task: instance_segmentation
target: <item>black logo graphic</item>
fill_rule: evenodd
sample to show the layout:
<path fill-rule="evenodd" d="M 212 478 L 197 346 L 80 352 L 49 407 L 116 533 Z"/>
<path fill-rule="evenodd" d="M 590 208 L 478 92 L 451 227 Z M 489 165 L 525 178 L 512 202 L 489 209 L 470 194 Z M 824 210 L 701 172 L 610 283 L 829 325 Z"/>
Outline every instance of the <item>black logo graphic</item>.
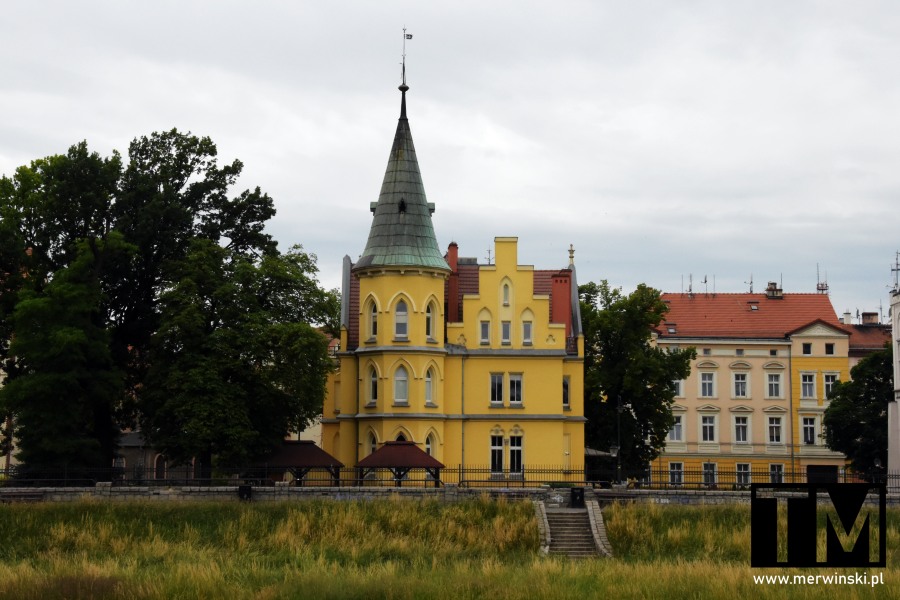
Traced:
<path fill-rule="evenodd" d="M 886 489 L 884 485 L 864 484 L 751 484 L 751 567 L 886 567 Z M 779 535 L 786 535 L 786 556 L 779 557 Z M 866 504 L 867 498 L 874 499 L 876 495 L 878 499 L 877 511 L 873 503 Z M 779 511 L 782 516 L 782 525 L 779 530 Z M 877 531 L 872 519 L 877 518 Z"/>

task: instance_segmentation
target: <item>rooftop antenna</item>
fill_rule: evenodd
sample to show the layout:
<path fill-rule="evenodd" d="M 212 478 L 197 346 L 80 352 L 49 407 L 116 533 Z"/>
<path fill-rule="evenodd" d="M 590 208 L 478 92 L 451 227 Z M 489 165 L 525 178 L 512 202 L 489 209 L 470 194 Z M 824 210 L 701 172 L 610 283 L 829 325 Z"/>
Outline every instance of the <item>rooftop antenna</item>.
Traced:
<path fill-rule="evenodd" d="M 491 250 L 490 246 L 487 250 L 487 258 L 486 256 L 487 264 L 489 265 L 493 264 L 492 261 L 491 254 Z"/>
<path fill-rule="evenodd" d="M 689 277 L 688 295 L 691 299 L 693 297 L 692 286 L 692 272 L 691 274 L 690 272 Z"/>
<path fill-rule="evenodd" d="M 713 279 L 713 297 L 717 296 L 716 295 L 716 277 L 714 274 Z"/>
<path fill-rule="evenodd" d="M 683 296 L 684 292 L 684 278 L 682 273 L 681 275 L 681 293 Z"/>
<path fill-rule="evenodd" d="M 705 296 L 707 297 L 709 296 L 708 289 L 708 279 L 706 275 L 704 275 L 703 281 L 700 283 L 704 284 L 705 288 Z"/>
<path fill-rule="evenodd" d="M 898 282 L 898 278 L 900 278 L 900 251 L 897 251 L 895 258 L 895 263 L 891 269 L 893 276 L 893 293 L 900 293 L 900 282 Z"/>
<path fill-rule="evenodd" d="M 827 272 L 826 272 L 824 281 L 820 278 L 819 271 L 819 266 L 817 262 L 817 284 L 816 289 L 817 293 L 822 294 L 828 294 L 829 288 L 827 281 Z"/>
<path fill-rule="evenodd" d="M 751 273 L 749 282 L 746 281 L 743 283 L 748 284 L 749 284 L 749 293 L 753 294 L 753 277 L 752 273 Z"/>

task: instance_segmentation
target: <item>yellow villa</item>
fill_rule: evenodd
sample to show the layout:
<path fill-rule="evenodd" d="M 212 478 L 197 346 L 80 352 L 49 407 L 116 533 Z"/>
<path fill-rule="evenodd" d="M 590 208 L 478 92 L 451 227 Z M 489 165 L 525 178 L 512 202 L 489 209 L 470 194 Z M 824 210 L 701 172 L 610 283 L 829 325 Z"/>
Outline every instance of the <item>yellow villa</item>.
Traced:
<path fill-rule="evenodd" d="M 354 466 L 388 442 L 409 441 L 451 469 L 483 469 L 488 479 L 518 479 L 532 466 L 581 470 L 584 464 L 583 343 L 573 253 L 570 248 L 568 266 L 544 271 L 518 264 L 517 237 L 495 238 L 495 261 L 484 264 L 458 255 L 457 245 L 451 242 L 446 253 L 440 252 L 431 219 L 436 207 L 426 199 L 406 112 L 406 93 L 409 88 L 402 84 L 400 117 L 378 201 L 369 205 L 374 217 L 365 249 L 355 263 L 344 257 L 341 336 L 337 371 L 329 379 L 322 421 L 322 447 L 346 465 Z"/>

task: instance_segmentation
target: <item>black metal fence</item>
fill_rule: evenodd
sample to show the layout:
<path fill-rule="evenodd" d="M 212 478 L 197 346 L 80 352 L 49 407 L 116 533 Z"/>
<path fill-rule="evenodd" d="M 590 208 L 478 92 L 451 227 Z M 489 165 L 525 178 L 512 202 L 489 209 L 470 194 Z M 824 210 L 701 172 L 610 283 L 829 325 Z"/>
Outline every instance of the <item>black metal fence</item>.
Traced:
<path fill-rule="evenodd" d="M 651 469 L 623 472 L 619 482 L 615 469 L 573 469 L 556 466 L 527 466 L 518 471 L 495 471 L 489 467 L 461 466 L 443 468 L 436 476 L 424 469 L 386 469 L 362 470 L 355 467 L 336 469 L 314 468 L 254 467 L 214 468 L 209 476 L 201 477 L 199 469 L 191 466 L 160 468 L 130 468 L 90 469 L 13 467 L 8 470 L 0 470 L 0 487 L 92 487 L 98 482 L 110 482 L 115 486 L 216 486 L 239 485 L 273 486 L 280 481 L 295 486 L 439 487 L 444 484 L 453 484 L 463 487 L 485 487 L 591 486 L 598 488 L 682 489 L 697 490 L 748 490 L 751 483 L 843 483 L 866 482 L 887 484 L 890 489 L 900 489 L 900 473 L 856 473 L 841 469 L 824 478 L 820 475 L 809 477 L 805 471 L 774 471 L 770 470 L 734 471 L 702 469 L 663 470 Z"/>

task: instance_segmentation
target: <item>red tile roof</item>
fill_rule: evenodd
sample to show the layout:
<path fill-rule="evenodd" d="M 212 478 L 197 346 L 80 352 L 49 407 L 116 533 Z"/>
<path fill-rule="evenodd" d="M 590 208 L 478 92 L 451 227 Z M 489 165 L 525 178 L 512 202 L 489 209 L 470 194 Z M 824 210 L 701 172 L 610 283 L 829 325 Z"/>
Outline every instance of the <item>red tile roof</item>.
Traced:
<path fill-rule="evenodd" d="M 851 354 L 860 353 L 866 354 L 870 352 L 883 349 L 885 343 L 891 341 L 891 333 L 890 326 L 876 324 L 878 325 L 845 325 L 844 329 L 850 332 L 849 346 Z"/>
<path fill-rule="evenodd" d="M 385 442 L 383 446 L 358 462 L 357 467 L 370 468 L 444 468 L 444 465 L 420 449 L 415 442 L 406 441 Z"/>
<path fill-rule="evenodd" d="M 316 445 L 313 441 L 305 440 L 294 441 L 286 440 L 283 444 L 264 459 L 257 461 L 260 466 L 264 465 L 271 468 L 320 468 L 343 467 L 343 463 Z"/>
<path fill-rule="evenodd" d="M 696 337 L 741 338 L 783 338 L 788 333 L 818 320 L 838 329 L 843 330 L 828 296 L 823 294 L 784 294 L 779 298 L 770 298 L 764 293 L 753 294 L 745 293 L 690 294 L 666 293 L 661 297 L 669 305 L 669 312 L 658 328 L 661 337 L 671 338 Z"/>

